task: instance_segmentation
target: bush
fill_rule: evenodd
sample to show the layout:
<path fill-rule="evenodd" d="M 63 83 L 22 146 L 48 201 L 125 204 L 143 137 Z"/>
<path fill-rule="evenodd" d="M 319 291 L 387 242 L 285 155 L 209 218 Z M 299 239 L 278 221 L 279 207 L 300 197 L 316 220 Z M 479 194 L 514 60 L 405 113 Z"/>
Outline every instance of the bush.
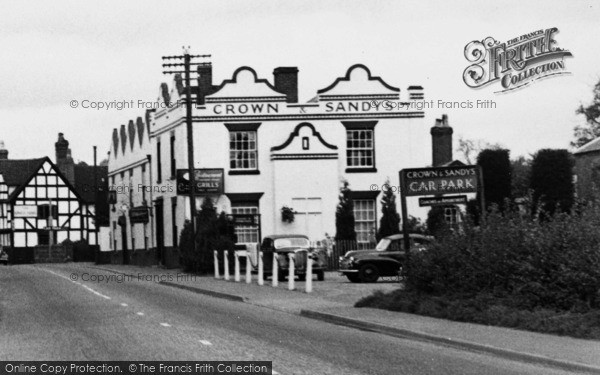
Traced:
<path fill-rule="evenodd" d="M 552 149 L 541 149 L 533 158 L 531 167 L 530 188 L 534 191 L 533 195 L 534 203 L 542 210 L 551 214 L 558 208 L 562 212 L 569 212 L 574 202 L 573 165 L 574 163 L 568 150 Z"/>
<path fill-rule="evenodd" d="M 480 152 L 477 159 L 477 164 L 481 166 L 483 176 L 484 194 L 486 210 L 495 203 L 502 211 L 504 208 L 504 200 L 511 197 L 511 164 L 508 150 L 504 149 L 487 149 Z"/>
<path fill-rule="evenodd" d="M 211 199 L 207 197 L 204 200 L 200 211 L 198 215 L 196 230 L 196 248 L 194 249 L 194 240 L 192 237 L 192 228 L 190 220 L 186 222 L 180 236 L 179 250 L 184 270 L 190 272 L 207 273 L 212 271 L 214 266 L 213 261 L 213 256 L 214 250 L 219 250 L 219 257 L 222 257 L 222 250 L 228 250 L 233 253 L 236 240 L 233 225 L 224 212 L 217 214 L 216 209 L 213 204 Z M 232 262 L 232 256 L 230 256 L 230 262 Z"/>
<path fill-rule="evenodd" d="M 531 310 L 537 308 L 549 308 L 567 311 L 577 307 L 600 308 L 600 233 L 597 229 L 600 224 L 600 208 L 597 203 L 580 207 L 571 214 L 560 213 L 549 215 L 542 221 L 521 215 L 513 208 L 502 214 L 493 209 L 488 216 L 486 223 L 480 227 L 475 227 L 466 222 L 464 230 L 445 234 L 429 251 L 412 254 L 409 267 L 405 267 L 407 287 L 418 292 L 439 295 L 462 293 L 475 295 L 484 293 L 508 299 L 508 305 Z"/>
<path fill-rule="evenodd" d="M 533 310 L 525 310 L 507 305 L 505 300 L 489 294 L 469 295 L 453 295 L 435 296 L 408 290 L 397 290 L 389 293 L 378 291 L 373 294 L 358 301 L 354 307 L 369 307 L 419 314 L 437 318 L 522 329 L 532 331 L 592 339 L 600 339 L 600 310 L 590 310 L 586 312 L 567 312 L 551 309 L 538 308 Z"/>

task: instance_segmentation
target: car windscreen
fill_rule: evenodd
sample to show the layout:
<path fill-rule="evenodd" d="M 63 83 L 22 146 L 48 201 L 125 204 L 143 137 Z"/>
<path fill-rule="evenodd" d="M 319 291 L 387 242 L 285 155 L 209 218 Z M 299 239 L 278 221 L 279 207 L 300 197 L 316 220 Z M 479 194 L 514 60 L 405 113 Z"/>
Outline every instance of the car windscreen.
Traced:
<path fill-rule="evenodd" d="M 391 242 L 391 240 L 386 238 L 384 238 L 380 240 L 376 247 L 376 251 L 386 251 L 387 248 Z"/>
<path fill-rule="evenodd" d="M 309 240 L 305 238 L 297 237 L 295 238 L 279 238 L 274 240 L 274 247 L 276 250 L 278 249 L 294 247 L 308 248 L 310 245 Z"/>

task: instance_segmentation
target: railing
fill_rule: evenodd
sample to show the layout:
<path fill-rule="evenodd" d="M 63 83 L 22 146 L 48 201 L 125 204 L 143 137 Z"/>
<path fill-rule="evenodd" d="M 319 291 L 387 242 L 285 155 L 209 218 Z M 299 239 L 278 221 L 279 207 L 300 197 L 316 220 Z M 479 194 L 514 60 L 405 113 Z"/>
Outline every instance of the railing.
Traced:
<path fill-rule="evenodd" d="M 333 244 L 332 248 L 327 258 L 328 260 L 328 270 L 339 270 L 339 257 L 345 255 L 347 251 L 362 250 L 366 250 L 375 248 L 376 244 L 373 242 L 363 243 L 350 240 L 336 240 Z"/>

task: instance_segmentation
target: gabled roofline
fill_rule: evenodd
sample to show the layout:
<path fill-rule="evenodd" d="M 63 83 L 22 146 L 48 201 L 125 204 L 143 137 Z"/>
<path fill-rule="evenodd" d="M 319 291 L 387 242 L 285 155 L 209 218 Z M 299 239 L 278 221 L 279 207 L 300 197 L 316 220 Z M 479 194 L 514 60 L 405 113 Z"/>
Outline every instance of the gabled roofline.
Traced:
<path fill-rule="evenodd" d="M 237 76 L 241 71 L 245 70 L 250 71 L 253 75 L 255 83 L 262 83 L 267 84 L 268 87 L 274 91 L 282 95 L 287 95 L 279 91 L 266 79 L 258 78 L 256 71 L 252 68 L 248 66 L 241 66 L 235 70 L 233 74 L 231 79 L 225 80 L 218 86 L 216 88 L 214 92 L 206 96 L 208 98 L 216 94 L 228 84 L 237 83 Z"/>
<path fill-rule="evenodd" d="M 298 136 L 301 128 L 305 126 L 309 127 L 312 131 L 312 135 L 317 137 L 320 142 L 326 147 L 333 150 L 338 150 L 337 146 L 330 144 L 323 139 L 320 133 L 316 131 L 315 127 L 311 124 L 307 122 L 304 122 L 297 125 L 294 130 L 289 136 L 287 140 L 282 144 L 278 146 L 271 147 L 271 152 L 275 151 L 279 151 L 284 149 L 291 144 L 294 138 Z"/>
<path fill-rule="evenodd" d="M 15 189 L 11 194 L 7 200 L 13 204 L 16 198 L 32 180 L 36 176 L 38 171 L 45 162 L 49 162 L 56 172 L 58 176 L 62 178 L 62 179 L 70 190 L 72 191 L 79 201 L 85 202 L 75 188 L 60 170 L 56 164 L 47 156 L 40 159 L 36 159 L 40 161 L 38 165 L 32 174 L 27 178 L 23 184 Z"/>
<path fill-rule="evenodd" d="M 343 81 L 350 81 L 350 75 L 353 70 L 358 68 L 362 68 L 367 72 L 368 76 L 368 80 L 375 80 L 379 82 L 391 91 L 400 92 L 400 89 L 392 86 L 386 83 L 381 77 L 377 76 L 372 76 L 372 75 L 368 67 L 362 64 L 356 64 L 349 67 L 344 77 L 338 77 L 332 84 L 325 88 L 317 91 L 317 94 L 322 94 L 332 89 L 339 83 Z"/>

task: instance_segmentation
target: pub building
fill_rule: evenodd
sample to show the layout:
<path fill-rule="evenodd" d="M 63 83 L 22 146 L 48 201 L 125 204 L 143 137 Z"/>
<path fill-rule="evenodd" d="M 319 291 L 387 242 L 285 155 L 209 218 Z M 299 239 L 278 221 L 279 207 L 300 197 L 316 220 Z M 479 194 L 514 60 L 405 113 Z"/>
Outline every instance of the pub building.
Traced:
<path fill-rule="evenodd" d="M 107 167 L 96 166 L 96 182 L 94 178 L 94 167 L 83 164 L 75 164 L 71 156 L 69 145 L 63 134 L 59 133 L 58 140 L 55 144 L 56 154 L 55 163 L 48 157 L 29 159 L 8 159 L 9 152 L 0 140 L 0 245 L 8 251 L 10 263 L 25 263 L 54 261 L 65 261 L 64 256 L 54 253 L 48 258 L 48 244 L 61 244 L 65 239 L 74 242 L 82 240 L 93 246 L 100 246 L 103 238 L 108 237 L 108 230 L 103 230 L 102 225 L 108 226 L 108 207 L 103 196 L 94 194 L 95 186 L 100 190 L 107 191 Z M 98 217 L 96 217 L 96 207 L 98 207 Z"/>
<path fill-rule="evenodd" d="M 308 101 L 300 103 L 298 99 L 298 68 L 282 67 L 274 69 L 272 82 L 260 77 L 251 67 L 241 67 L 220 84 L 213 84 L 211 63 L 198 66 L 198 79 L 191 88 L 193 101 L 193 141 L 197 210 L 206 196 L 212 199 L 219 212 L 223 211 L 233 216 L 238 243 L 259 244 L 262 234 L 306 234 L 313 242 L 335 235 L 335 212 L 342 180 L 347 180 L 352 191 L 358 243 L 367 243 L 373 239 L 381 216 L 381 187 L 387 179 L 397 189 L 399 169 L 429 164 L 421 158 L 429 153 L 428 130 L 424 123 L 424 112 L 409 105 L 424 98 L 422 86 L 410 86 L 403 92 L 374 74 L 363 64 L 354 65 Z M 185 87 L 180 76 L 176 75 L 170 88 L 164 82 L 160 87 L 157 109 L 146 111 L 145 115 L 113 131 L 109 156 L 109 184 L 115 198 L 110 209 L 111 249 L 114 253 L 113 261 L 140 264 L 162 264 L 175 267 L 178 261 L 177 248 L 180 232 L 190 215 L 186 120 L 185 105 L 175 105 L 185 99 Z M 436 125 L 445 129 L 432 131 L 434 157 L 438 165 L 452 161 L 452 131 L 445 119 Z M 282 209 L 285 205 L 294 211 L 294 222 L 282 221 Z M 376 105 L 386 100 L 395 105 Z"/>

